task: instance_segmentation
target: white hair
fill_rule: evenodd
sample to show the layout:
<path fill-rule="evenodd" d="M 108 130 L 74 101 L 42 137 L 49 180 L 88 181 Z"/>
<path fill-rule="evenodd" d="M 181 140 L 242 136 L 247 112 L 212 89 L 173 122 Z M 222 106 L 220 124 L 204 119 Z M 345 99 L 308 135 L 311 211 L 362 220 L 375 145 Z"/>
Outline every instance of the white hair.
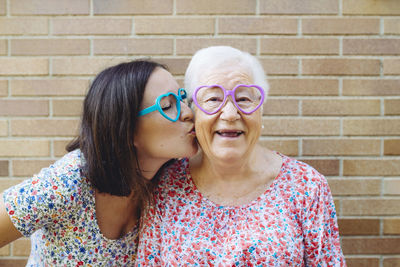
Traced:
<path fill-rule="evenodd" d="M 194 55 L 191 60 L 185 74 L 184 85 L 190 99 L 196 87 L 200 86 L 199 81 L 200 77 L 206 71 L 211 71 L 217 68 L 227 66 L 232 66 L 232 63 L 237 65 L 239 69 L 243 69 L 251 75 L 253 79 L 253 83 L 263 88 L 265 92 L 265 97 L 264 102 L 266 101 L 269 89 L 269 87 L 263 67 L 257 58 L 248 53 L 229 46 L 212 46 L 198 50 Z"/>

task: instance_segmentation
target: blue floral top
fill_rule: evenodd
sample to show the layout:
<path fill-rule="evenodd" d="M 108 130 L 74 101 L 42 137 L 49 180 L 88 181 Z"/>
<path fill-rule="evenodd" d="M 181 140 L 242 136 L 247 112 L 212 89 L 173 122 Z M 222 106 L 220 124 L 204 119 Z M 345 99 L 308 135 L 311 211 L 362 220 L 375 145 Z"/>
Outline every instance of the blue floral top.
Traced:
<path fill-rule="evenodd" d="M 5 205 L 8 213 L 15 227 L 25 236 L 31 236 L 31 252 L 27 266 L 130 266 L 134 264 L 137 244 L 137 227 L 121 238 L 116 240 L 111 240 L 102 235 L 96 220 L 95 199 L 94 190 L 89 181 L 80 174 L 84 159 L 79 149 L 69 153 L 49 167 L 42 169 L 39 174 L 5 191 L 3 195 Z"/>

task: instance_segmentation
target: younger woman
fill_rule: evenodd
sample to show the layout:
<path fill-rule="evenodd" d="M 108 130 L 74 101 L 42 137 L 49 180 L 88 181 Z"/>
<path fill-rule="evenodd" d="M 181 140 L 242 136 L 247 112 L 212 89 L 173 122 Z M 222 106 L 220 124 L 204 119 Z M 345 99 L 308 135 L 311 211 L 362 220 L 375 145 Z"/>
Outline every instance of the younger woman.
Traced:
<path fill-rule="evenodd" d="M 37 175 L 3 192 L 0 198 L 0 248 L 22 236 L 30 236 L 32 247 L 27 266 L 92 266 L 96 265 L 117 266 L 129 266 L 134 264 L 137 241 L 137 232 L 140 213 L 151 196 L 151 179 L 157 176 L 158 170 L 172 158 L 191 156 L 196 153 L 197 147 L 194 134 L 193 115 L 186 103 L 186 91 L 180 88 L 170 73 L 161 64 L 140 60 L 121 64 L 105 69 L 94 80 L 85 99 L 79 137 L 68 146 L 69 153 L 49 167 L 44 169 Z"/>

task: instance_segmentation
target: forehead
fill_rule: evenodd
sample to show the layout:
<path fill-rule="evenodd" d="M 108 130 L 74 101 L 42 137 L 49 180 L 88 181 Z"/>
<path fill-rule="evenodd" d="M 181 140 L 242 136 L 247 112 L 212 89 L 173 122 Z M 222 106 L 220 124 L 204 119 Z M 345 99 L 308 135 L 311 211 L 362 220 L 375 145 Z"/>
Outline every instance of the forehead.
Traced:
<path fill-rule="evenodd" d="M 156 68 L 151 75 L 146 85 L 144 95 L 143 103 L 154 103 L 155 99 L 160 95 L 168 92 L 172 92 L 177 93 L 179 88 L 179 85 L 170 73 L 164 69 L 160 68 Z"/>
<path fill-rule="evenodd" d="M 233 66 L 225 66 L 227 67 L 216 68 L 209 70 L 204 71 L 201 75 L 198 82 L 202 85 L 206 85 L 217 84 L 221 85 L 227 89 L 232 88 L 238 84 L 252 84 L 253 80 L 252 75 L 247 70 Z"/>

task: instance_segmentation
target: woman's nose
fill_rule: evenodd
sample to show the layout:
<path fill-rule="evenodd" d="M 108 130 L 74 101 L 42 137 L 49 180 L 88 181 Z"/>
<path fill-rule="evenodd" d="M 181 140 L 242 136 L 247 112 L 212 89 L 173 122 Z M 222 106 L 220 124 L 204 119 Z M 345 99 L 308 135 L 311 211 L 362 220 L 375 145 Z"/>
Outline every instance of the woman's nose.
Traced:
<path fill-rule="evenodd" d="M 221 108 L 221 116 L 220 114 L 221 119 L 227 120 L 228 121 L 232 121 L 240 118 L 240 115 L 237 108 L 234 104 L 231 99 L 228 98 L 226 101 L 225 105 Z"/>
<path fill-rule="evenodd" d="M 192 110 L 186 103 L 182 102 L 181 103 L 181 107 L 180 120 L 183 121 L 193 120 L 194 115 Z"/>

